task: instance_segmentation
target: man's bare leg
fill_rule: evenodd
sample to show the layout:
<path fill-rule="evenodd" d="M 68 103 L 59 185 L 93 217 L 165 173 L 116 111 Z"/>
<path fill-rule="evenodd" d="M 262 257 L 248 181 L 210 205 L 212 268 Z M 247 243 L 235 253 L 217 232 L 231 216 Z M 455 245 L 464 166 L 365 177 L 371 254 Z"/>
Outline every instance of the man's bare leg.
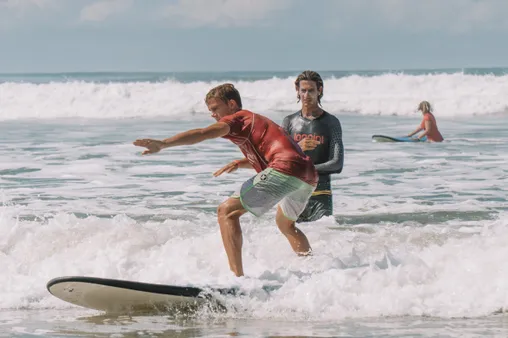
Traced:
<path fill-rule="evenodd" d="M 243 241 L 242 236 L 242 232 L 239 219 L 246 211 L 241 204 L 240 199 L 234 198 L 230 198 L 218 206 L 218 220 L 224 247 L 228 258 L 230 268 L 236 276 L 243 276 L 242 253 L 242 245 Z"/>
<path fill-rule="evenodd" d="M 295 226 L 295 222 L 285 217 L 279 205 L 277 208 L 276 222 L 280 231 L 285 235 L 289 242 L 292 248 L 298 255 L 304 256 L 311 255 L 312 251 L 308 240 L 304 233 Z"/>

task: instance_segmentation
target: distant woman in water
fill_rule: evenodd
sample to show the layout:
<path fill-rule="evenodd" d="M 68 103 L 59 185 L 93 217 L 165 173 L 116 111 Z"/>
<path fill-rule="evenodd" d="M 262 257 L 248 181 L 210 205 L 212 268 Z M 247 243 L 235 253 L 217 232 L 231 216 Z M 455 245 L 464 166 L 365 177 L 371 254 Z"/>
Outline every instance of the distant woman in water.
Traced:
<path fill-rule="evenodd" d="M 426 136 L 428 142 L 442 142 L 443 138 L 441 134 L 438 129 L 435 117 L 432 113 L 433 110 L 429 102 L 423 100 L 418 107 L 418 111 L 422 111 L 423 118 L 421 123 L 418 128 L 407 136 L 411 137 L 423 130 L 425 131 L 419 135 L 418 134 L 418 139 L 421 140 Z"/>

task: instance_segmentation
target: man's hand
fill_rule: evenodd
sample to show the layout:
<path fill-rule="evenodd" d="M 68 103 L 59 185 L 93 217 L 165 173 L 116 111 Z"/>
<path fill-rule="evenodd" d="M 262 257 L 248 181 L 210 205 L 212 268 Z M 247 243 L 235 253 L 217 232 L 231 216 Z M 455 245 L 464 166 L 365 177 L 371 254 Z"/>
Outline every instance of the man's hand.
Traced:
<path fill-rule="evenodd" d="M 298 143 L 301 148 L 303 151 L 307 151 L 315 149 L 320 143 L 321 142 L 308 138 L 304 138 Z"/>
<path fill-rule="evenodd" d="M 219 176 L 224 173 L 230 173 L 236 171 L 239 167 L 239 161 L 236 160 L 230 163 L 213 173 L 214 178 L 215 177 Z"/>
<path fill-rule="evenodd" d="M 162 141 L 153 139 L 139 139 L 132 143 L 136 146 L 138 146 L 147 148 L 147 150 L 143 151 L 142 155 L 151 154 L 159 152 L 163 147 L 164 143 Z"/>

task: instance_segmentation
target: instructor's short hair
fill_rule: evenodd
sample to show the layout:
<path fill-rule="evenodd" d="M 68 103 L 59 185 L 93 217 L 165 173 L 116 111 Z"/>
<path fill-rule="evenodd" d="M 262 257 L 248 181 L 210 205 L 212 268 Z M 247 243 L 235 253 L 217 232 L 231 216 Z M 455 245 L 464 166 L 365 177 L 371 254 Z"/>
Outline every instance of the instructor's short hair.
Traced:
<path fill-rule="evenodd" d="M 235 88 L 233 84 L 229 83 L 224 83 L 213 88 L 208 92 L 205 98 L 205 102 L 206 104 L 210 98 L 216 98 L 221 100 L 227 104 L 229 100 L 234 100 L 237 104 L 241 110 L 242 106 L 241 97 L 239 91 Z"/>
<path fill-rule="evenodd" d="M 301 80 L 302 81 L 311 81 L 315 82 L 318 89 L 321 87 L 322 89 L 321 93 L 320 93 L 318 98 L 318 102 L 321 106 L 321 98 L 323 97 L 324 91 L 324 84 L 322 79 L 319 73 L 310 70 L 306 70 L 299 75 L 298 76 L 295 82 L 295 87 L 297 91 L 298 92 L 299 90 Z M 299 93 L 297 94 L 298 102 L 300 101 L 300 97 Z"/>

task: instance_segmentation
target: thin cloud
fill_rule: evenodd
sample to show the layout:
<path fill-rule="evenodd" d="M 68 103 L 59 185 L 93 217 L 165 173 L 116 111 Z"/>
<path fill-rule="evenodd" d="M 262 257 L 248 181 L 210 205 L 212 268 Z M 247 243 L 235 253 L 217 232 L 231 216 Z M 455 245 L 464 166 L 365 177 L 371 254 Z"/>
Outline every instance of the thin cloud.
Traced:
<path fill-rule="evenodd" d="M 361 22 L 370 26 L 383 26 L 396 29 L 402 29 L 412 32 L 423 32 L 427 31 L 444 32 L 455 34 L 460 34 L 475 30 L 486 30 L 507 29 L 508 25 L 505 17 L 508 12 L 508 0 L 502 0 L 420 0 L 357 0 L 353 1 L 340 1 L 335 4 L 335 11 L 337 11 L 337 27 L 343 28 L 350 27 Z"/>
<path fill-rule="evenodd" d="M 22 11 L 27 10 L 31 8 L 37 8 L 41 9 L 48 8 L 53 8 L 57 7 L 61 0 L 0 0 L 0 8 L 4 8 Z"/>
<path fill-rule="evenodd" d="M 173 24 L 183 27 L 199 27 L 203 26 L 234 27 L 251 26 L 259 23 L 270 17 L 274 13 L 288 8 L 291 4 L 291 0 L 180 0 L 174 5 L 166 6 L 163 11 L 165 17 L 169 18 Z"/>
<path fill-rule="evenodd" d="M 91 4 L 83 8 L 80 13 L 80 21 L 92 21 L 97 22 L 106 20 L 113 15 L 123 12 L 132 6 L 133 0 L 106 0 L 104 1 L 98 1 Z"/>
<path fill-rule="evenodd" d="M 35 21 L 34 19 L 38 17 L 46 17 L 53 14 L 59 10 L 64 0 L 0 0 L 0 31 L 9 30 L 18 25 L 25 25 Z M 40 14 L 45 13 L 44 16 Z"/>

